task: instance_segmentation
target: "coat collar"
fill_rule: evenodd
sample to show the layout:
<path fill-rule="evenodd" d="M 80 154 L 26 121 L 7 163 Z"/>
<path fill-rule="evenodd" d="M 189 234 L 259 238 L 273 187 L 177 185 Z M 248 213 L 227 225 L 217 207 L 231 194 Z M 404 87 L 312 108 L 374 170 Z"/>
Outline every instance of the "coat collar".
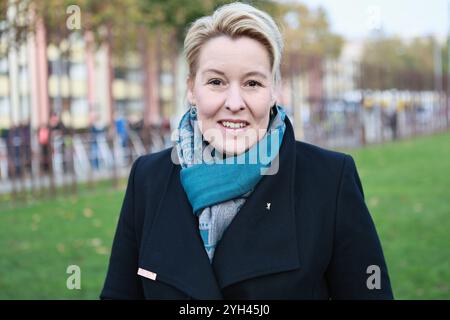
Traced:
<path fill-rule="evenodd" d="M 279 168 L 277 174 L 264 176 L 224 233 L 216 248 L 212 264 L 210 263 L 198 230 L 198 218 L 192 214 L 192 209 L 180 182 L 180 166 L 172 165 L 170 177 L 167 182 L 150 231 L 144 231 L 139 262 L 139 267 L 156 273 L 158 279 L 181 290 L 196 299 L 219 299 L 223 298 L 221 289 L 240 281 L 256 277 L 295 269 L 299 268 L 299 255 L 296 231 L 294 200 L 295 152 L 295 139 L 293 130 L 288 118 L 286 118 L 286 129 L 279 155 Z M 266 208 L 270 202 L 270 210 Z"/>

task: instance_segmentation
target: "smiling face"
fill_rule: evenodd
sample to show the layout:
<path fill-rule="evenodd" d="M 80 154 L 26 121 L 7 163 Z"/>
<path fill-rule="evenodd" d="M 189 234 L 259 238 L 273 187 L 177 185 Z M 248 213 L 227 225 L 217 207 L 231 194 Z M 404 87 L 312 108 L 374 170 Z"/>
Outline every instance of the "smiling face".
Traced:
<path fill-rule="evenodd" d="M 241 154 L 262 139 L 267 130 L 271 105 L 275 104 L 275 90 L 268 51 L 261 43 L 248 37 L 242 37 L 235 39 L 222 35 L 209 40 L 201 47 L 194 78 L 188 78 L 188 98 L 190 103 L 196 105 L 200 129 L 205 139 L 218 151 L 227 155 Z"/>

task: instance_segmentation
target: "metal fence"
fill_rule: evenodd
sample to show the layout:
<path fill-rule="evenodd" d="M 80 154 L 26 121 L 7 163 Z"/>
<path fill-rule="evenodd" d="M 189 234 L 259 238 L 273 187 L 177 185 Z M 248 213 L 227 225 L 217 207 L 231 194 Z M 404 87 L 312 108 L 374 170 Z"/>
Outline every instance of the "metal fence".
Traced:
<path fill-rule="evenodd" d="M 37 192 L 63 186 L 114 178 L 112 173 L 115 169 L 116 178 L 126 177 L 133 161 L 139 156 L 147 153 L 156 152 L 170 146 L 170 136 L 157 128 L 147 131 L 150 136 L 151 145 L 144 145 L 141 132 L 133 130 L 128 130 L 126 139 L 117 134 L 109 142 L 107 131 L 101 130 L 95 133 L 80 133 L 70 134 L 54 131 L 51 135 L 51 144 L 40 144 L 38 131 L 31 131 L 20 127 L 6 131 L 0 139 L 0 194 L 9 193 L 15 194 L 26 191 Z"/>

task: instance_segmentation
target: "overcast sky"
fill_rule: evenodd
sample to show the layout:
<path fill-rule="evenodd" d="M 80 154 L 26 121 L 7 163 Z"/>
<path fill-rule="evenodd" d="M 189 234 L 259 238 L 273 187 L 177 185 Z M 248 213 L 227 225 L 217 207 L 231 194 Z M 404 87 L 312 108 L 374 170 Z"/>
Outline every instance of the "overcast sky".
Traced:
<path fill-rule="evenodd" d="M 408 38 L 416 36 L 421 36 L 433 34 L 441 38 L 445 38 L 448 30 L 449 0 L 297 0 L 311 7 L 316 7 L 321 4 L 328 13 L 332 26 L 333 30 L 349 39 L 361 38 L 366 36 L 369 32 L 371 28 L 378 28 L 382 27 L 385 32 L 389 34 L 396 34 Z"/>

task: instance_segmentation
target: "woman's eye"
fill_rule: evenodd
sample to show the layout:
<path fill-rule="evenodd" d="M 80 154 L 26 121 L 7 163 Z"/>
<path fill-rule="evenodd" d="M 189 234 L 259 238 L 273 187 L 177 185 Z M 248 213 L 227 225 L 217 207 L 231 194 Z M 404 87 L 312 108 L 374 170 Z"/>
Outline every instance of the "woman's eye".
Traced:
<path fill-rule="evenodd" d="M 251 87 L 261 86 L 262 85 L 258 82 L 254 80 L 249 80 L 247 84 Z"/>
<path fill-rule="evenodd" d="M 208 84 L 216 85 L 217 86 L 221 85 L 221 80 L 217 79 L 213 79 L 209 81 Z"/>

